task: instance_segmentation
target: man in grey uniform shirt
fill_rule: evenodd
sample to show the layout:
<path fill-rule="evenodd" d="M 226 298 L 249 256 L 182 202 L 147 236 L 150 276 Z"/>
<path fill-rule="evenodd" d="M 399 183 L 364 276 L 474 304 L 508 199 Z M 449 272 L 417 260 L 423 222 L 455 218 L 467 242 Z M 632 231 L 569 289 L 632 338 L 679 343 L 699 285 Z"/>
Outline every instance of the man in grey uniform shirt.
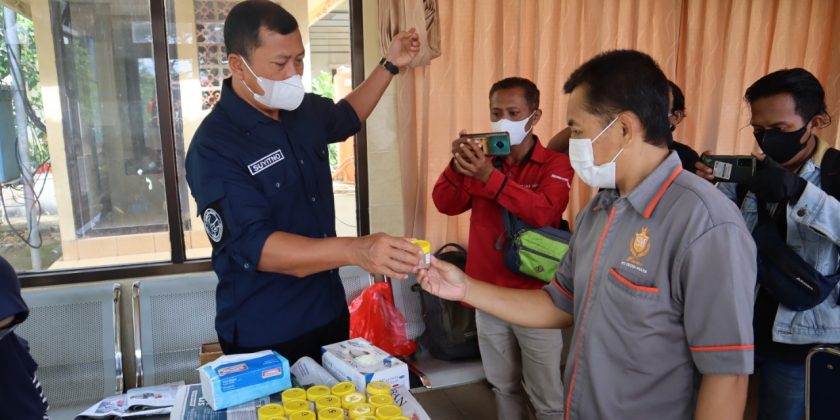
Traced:
<path fill-rule="evenodd" d="M 528 327 L 561 328 L 574 324 L 574 337 L 565 373 L 566 399 L 565 419 L 742 419 L 746 397 L 747 377 L 753 370 L 752 316 L 756 271 L 755 245 L 735 205 L 709 183 L 683 170 L 676 152 L 669 152 L 668 81 L 651 57 L 636 51 L 612 51 L 597 56 L 576 70 L 563 87 L 569 98 L 570 156 L 577 175 L 589 185 L 602 190 L 579 213 L 570 247 L 553 280 L 544 290 L 509 290 L 471 279 L 451 265 L 435 260 L 430 268 L 418 274 L 423 289 L 447 299 L 460 300 L 510 322 Z"/>

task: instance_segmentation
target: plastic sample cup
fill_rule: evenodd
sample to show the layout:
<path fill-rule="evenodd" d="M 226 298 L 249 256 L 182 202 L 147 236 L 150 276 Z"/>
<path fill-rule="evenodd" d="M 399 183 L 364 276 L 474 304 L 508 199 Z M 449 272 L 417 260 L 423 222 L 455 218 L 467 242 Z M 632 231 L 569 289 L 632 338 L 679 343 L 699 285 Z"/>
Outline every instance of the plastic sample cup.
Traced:
<path fill-rule="evenodd" d="M 317 420 L 317 417 L 315 413 L 307 410 L 308 411 L 300 411 L 292 414 L 287 418 L 290 420 Z"/>
<path fill-rule="evenodd" d="M 342 398 L 347 395 L 356 392 L 355 385 L 351 382 L 340 382 L 340 383 L 333 385 L 331 389 L 331 393 L 337 397 Z"/>
<path fill-rule="evenodd" d="M 258 420 L 267 420 L 277 416 L 281 416 L 285 414 L 285 410 L 283 406 L 279 404 L 271 403 L 263 406 L 258 409 Z"/>
<path fill-rule="evenodd" d="M 315 385 L 306 390 L 306 394 L 307 400 L 314 402 L 319 398 L 325 396 L 330 395 L 330 388 L 324 385 Z"/>
<path fill-rule="evenodd" d="M 390 420 L 394 418 L 402 415 L 402 410 L 395 405 L 386 405 L 376 409 L 376 418 L 380 420 Z"/>
<path fill-rule="evenodd" d="M 385 382 L 379 381 L 374 381 L 369 383 L 366 387 L 366 389 L 368 396 L 379 395 L 391 395 L 391 385 Z"/>
<path fill-rule="evenodd" d="M 431 245 L 429 241 L 417 239 L 411 240 L 411 242 L 421 248 L 423 252 L 423 259 L 417 268 L 428 268 L 431 263 Z"/>
<path fill-rule="evenodd" d="M 369 405 L 376 409 L 383 406 L 390 405 L 394 405 L 394 401 L 392 395 L 383 395 L 373 395 L 369 397 L 368 401 Z"/>
<path fill-rule="evenodd" d="M 291 388 L 282 392 L 281 399 L 284 405 L 289 401 L 295 400 L 306 401 L 307 397 L 306 391 L 300 388 Z"/>
<path fill-rule="evenodd" d="M 284 404 L 285 411 L 287 415 L 290 415 L 297 412 L 304 411 L 310 411 L 310 406 L 308 401 L 302 400 L 291 400 Z"/>
<path fill-rule="evenodd" d="M 318 420 L 344 420 L 344 411 L 340 408 L 332 407 L 329 407 L 318 410 Z"/>
<path fill-rule="evenodd" d="M 341 401 L 338 396 L 330 395 L 326 395 L 318 398 L 315 402 L 316 409 L 319 413 L 321 409 L 328 408 L 336 408 L 341 409 Z"/>
<path fill-rule="evenodd" d="M 342 397 L 342 401 L 341 402 L 342 408 L 349 409 L 359 404 L 367 402 L 364 394 L 357 392 L 353 392 Z"/>
<path fill-rule="evenodd" d="M 361 403 L 349 409 L 348 412 L 350 419 L 354 420 L 361 417 L 368 416 L 373 417 L 374 413 L 373 407 L 365 403 Z"/>

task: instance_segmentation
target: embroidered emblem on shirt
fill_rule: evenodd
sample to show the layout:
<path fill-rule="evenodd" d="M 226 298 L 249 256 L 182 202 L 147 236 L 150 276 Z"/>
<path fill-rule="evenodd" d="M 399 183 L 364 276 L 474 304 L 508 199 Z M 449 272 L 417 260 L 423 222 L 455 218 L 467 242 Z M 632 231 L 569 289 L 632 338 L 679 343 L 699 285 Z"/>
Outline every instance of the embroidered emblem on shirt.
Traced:
<path fill-rule="evenodd" d="M 203 220 L 206 231 L 209 237 L 213 242 L 217 243 L 223 238 L 224 228 L 222 219 L 218 212 L 212 208 L 207 208 L 203 214 Z"/>
<path fill-rule="evenodd" d="M 266 156 L 254 162 L 248 166 L 248 168 L 252 176 L 253 176 L 275 164 L 283 160 L 284 160 L 284 156 L 280 148 Z"/>
<path fill-rule="evenodd" d="M 640 232 L 636 233 L 634 239 L 630 243 L 630 250 L 632 255 L 625 260 L 633 264 L 641 266 L 642 264 L 638 259 L 647 255 L 650 250 L 650 239 L 648 235 L 649 228 L 645 227 Z"/>

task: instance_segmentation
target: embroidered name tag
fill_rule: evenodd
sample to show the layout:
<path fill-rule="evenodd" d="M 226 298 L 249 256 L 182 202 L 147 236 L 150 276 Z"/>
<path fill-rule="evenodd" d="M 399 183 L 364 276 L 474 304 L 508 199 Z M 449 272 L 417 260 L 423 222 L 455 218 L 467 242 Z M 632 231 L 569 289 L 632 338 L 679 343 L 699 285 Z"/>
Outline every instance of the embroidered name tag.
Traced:
<path fill-rule="evenodd" d="M 285 159 L 281 150 L 279 149 L 270 154 L 254 162 L 248 166 L 249 171 L 252 176 L 257 174 L 275 164 Z"/>

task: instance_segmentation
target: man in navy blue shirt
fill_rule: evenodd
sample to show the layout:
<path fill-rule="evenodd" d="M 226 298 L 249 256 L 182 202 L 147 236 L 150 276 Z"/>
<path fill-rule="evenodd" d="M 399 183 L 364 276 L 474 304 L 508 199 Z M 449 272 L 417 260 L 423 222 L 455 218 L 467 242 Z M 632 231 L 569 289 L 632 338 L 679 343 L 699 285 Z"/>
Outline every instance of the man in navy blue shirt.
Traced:
<path fill-rule="evenodd" d="M 20 284 L 15 271 L 7 261 L 0 256 L 0 419 L 47 419 L 48 404 L 36 375 L 37 364 L 30 355 L 27 341 L 15 334 L 14 329 L 26 320 L 29 314 L 29 309 L 21 297 Z"/>
<path fill-rule="evenodd" d="M 186 177 L 213 247 L 212 264 L 218 276 L 216 328 L 223 351 L 227 354 L 273 349 L 293 362 L 303 356 L 320 357 L 320 346 L 347 339 L 349 332 L 349 315 L 337 267 L 356 264 L 371 272 L 402 278 L 419 264 L 422 251 L 407 239 L 378 234 L 356 238 L 336 238 L 333 194 L 327 144 L 341 141 L 358 131 L 401 66 L 407 65 L 419 50 L 419 39 L 413 30 L 396 35 L 382 62 L 359 87 L 338 103 L 304 91 L 301 81 L 305 51 L 296 19 L 280 6 L 268 0 L 249 0 L 236 5 L 225 20 L 224 35 L 232 77 L 224 81 L 221 99 L 197 130 L 186 157 Z"/>

